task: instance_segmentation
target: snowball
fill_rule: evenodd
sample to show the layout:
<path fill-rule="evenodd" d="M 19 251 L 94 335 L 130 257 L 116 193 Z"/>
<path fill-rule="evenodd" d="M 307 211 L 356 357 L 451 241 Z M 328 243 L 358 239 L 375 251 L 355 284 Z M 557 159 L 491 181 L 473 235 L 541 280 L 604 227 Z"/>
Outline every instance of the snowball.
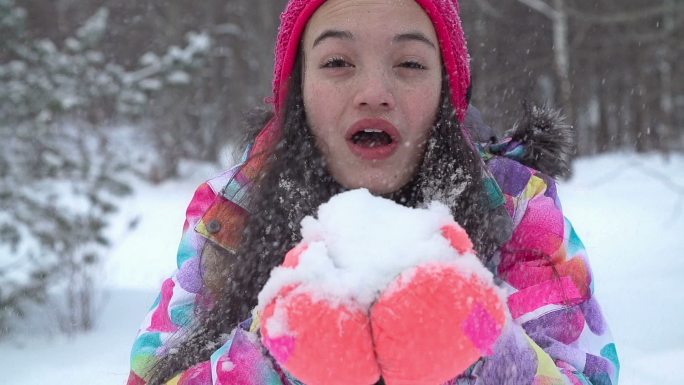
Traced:
<path fill-rule="evenodd" d="M 491 283 L 492 275 L 473 254 L 459 255 L 442 234 L 441 227 L 455 222 L 448 208 L 439 202 L 434 202 L 425 209 L 408 208 L 386 199 L 374 196 L 363 188 L 336 195 L 328 202 L 320 206 L 316 217 L 307 217 L 301 222 L 303 242 L 309 246 L 300 256 L 297 267 L 278 267 L 273 270 L 270 278 L 259 295 L 258 311 L 268 305 L 282 288 L 291 285 L 299 285 L 292 293 L 305 291 L 315 300 L 327 300 L 334 306 L 344 304 L 352 299 L 361 307 L 369 307 L 396 277 L 414 267 L 432 262 L 456 265 L 464 274 L 476 274 Z M 281 329 L 274 320 L 273 328 Z"/>

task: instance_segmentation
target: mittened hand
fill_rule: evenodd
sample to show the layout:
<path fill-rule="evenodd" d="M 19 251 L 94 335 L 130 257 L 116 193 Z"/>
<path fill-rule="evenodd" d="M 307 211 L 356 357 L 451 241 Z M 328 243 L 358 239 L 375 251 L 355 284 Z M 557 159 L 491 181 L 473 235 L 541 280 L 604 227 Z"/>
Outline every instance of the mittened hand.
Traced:
<path fill-rule="evenodd" d="M 456 377 L 482 356 L 489 355 L 505 324 L 505 306 L 491 282 L 476 273 L 467 271 L 466 265 L 447 262 L 430 262 L 406 270 L 389 283 L 370 307 L 364 307 L 352 299 L 330 300 L 317 297 L 317 293 L 306 291 L 303 285 L 296 283 L 283 287 L 262 312 L 261 332 L 263 343 L 280 365 L 307 385 L 372 385 L 382 377 L 387 385 L 440 385 Z M 456 224 L 442 227 L 442 234 L 459 254 L 472 253 L 472 244 L 463 229 Z M 307 246 L 301 245 L 289 252 L 282 266 L 294 269 Z"/>
<path fill-rule="evenodd" d="M 437 263 L 420 266 L 406 272 L 393 281 L 370 310 L 374 347 L 384 380 L 389 385 L 409 385 L 442 384 L 458 376 L 482 356 L 489 355 L 505 324 L 505 314 L 504 305 L 493 287 L 476 275 L 463 273 L 454 265 Z"/>
<path fill-rule="evenodd" d="M 262 341 L 269 351 L 279 364 L 303 382 L 310 385 L 325 384 L 335 385 L 354 384 L 373 384 L 379 379 L 380 373 L 374 354 L 368 312 L 352 300 L 335 305 L 326 300 L 315 300 L 315 294 L 300 290 L 301 286 L 296 284 L 282 289 L 275 298 L 263 311 L 261 326 Z M 299 263 L 299 256 L 306 249 L 306 245 L 299 245 L 287 254 L 283 267 L 295 268 Z"/>
<path fill-rule="evenodd" d="M 315 300 L 315 295 L 304 292 L 298 292 L 296 287 L 278 295 L 275 301 L 264 310 L 261 329 L 263 343 L 279 364 L 304 383 L 314 385 L 373 384 L 380 378 L 380 371 L 374 355 L 373 344 L 367 311 L 352 303 L 348 304 L 333 305 L 325 300 Z M 279 330 L 283 322 L 287 325 L 287 331 Z"/>

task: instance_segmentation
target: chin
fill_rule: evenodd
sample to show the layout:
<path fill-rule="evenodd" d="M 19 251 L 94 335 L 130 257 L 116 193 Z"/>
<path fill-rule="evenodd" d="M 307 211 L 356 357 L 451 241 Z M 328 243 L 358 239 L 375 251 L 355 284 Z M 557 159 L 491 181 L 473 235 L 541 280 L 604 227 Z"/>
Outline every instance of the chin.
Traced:
<path fill-rule="evenodd" d="M 341 183 L 345 188 L 354 189 L 364 188 L 370 191 L 374 195 L 383 195 L 390 194 L 397 191 L 407 183 L 410 178 L 402 178 L 398 176 L 391 176 L 373 174 L 369 175 L 365 175 L 361 177 L 357 174 L 354 178 L 350 178 Z"/>

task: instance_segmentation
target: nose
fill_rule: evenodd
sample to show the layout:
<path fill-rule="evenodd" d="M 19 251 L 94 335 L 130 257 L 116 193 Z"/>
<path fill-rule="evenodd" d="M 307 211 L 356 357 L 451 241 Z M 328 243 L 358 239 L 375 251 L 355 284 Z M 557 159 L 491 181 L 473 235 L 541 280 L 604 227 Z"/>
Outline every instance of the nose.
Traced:
<path fill-rule="evenodd" d="M 393 109 L 395 105 L 394 91 L 391 78 L 381 70 L 368 70 L 366 73 L 358 77 L 357 90 L 354 99 L 354 104 L 357 108 L 374 112 L 383 112 Z"/>

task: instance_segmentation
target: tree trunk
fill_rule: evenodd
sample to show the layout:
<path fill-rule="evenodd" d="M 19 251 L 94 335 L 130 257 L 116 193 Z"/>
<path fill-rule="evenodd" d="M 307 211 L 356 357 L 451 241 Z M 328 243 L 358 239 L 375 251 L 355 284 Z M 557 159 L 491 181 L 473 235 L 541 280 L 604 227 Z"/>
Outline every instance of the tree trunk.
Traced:
<path fill-rule="evenodd" d="M 552 21 L 554 67 L 557 78 L 560 84 L 560 95 L 563 105 L 563 109 L 568 121 L 572 124 L 574 123 L 575 113 L 572 96 L 571 68 L 571 58 L 569 38 L 569 15 L 566 7 L 565 0 L 552 0 L 552 6 L 541 0 L 518 0 L 518 1 L 543 14 Z"/>
<path fill-rule="evenodd" d="M 647 106 L 647 93 L 643 84 L 645 80 L 644 78 L 643 71 L 638 63 L 634 63 L 637 65 L 635 69 L 637 73 L 636 79 L 637 81 L 634 98 L 633 99 L 634 102 L 635 118 L 631 126 L 631 139 L 634 143 L 634 148 L 637 152 L 642 153 L 646 151 L 648 138 L 650 131 L 648 115 L 646 110 Z"/>
<path fill-rule="evenodd" d="M 602 153 L 605 152 L 613 147 L 611 129 L 609 120 L 610 108 L 610 98 L 606 89 L 607 85 L 605 79 L 598 79 L 597 90 L 596 88 L 597 95 L 599 120 L 596 135 L 596 148 L 598 153 Z"/>
<path fill-rule="evenodd" d="M 572 101 L 572 86 L 570 76 L 570 60 L 569 33 L 568 14 L 566 9 L 564 0 L 554 0 L 555 16 L 553 19 L 553 27 L 554 53 L 556 72 L 560 83 L 561 99 L 565 108 L 565 112 L 568 118 L 568 122 L 574 122 L 574 107 Z"/>
<path fill-rule="evenodd" d="M 663 20 L 663 41 L 657 51 L 658 68 L 660 84 L 660 121 L 657 128 L 658 129 L 657 136 L 659 140 L 657 144 L 661 152 L 669 152 L 669 145 L 674 138 L 673 131 L 674 118 L 673 115 L 674 110 L 673 83 L 673 76 L 672 65 L 673 61 L 672 46 L 675 28 L 675 0 L 663 0 L 664 4 L 668 10 L 664 13 Z"/>

